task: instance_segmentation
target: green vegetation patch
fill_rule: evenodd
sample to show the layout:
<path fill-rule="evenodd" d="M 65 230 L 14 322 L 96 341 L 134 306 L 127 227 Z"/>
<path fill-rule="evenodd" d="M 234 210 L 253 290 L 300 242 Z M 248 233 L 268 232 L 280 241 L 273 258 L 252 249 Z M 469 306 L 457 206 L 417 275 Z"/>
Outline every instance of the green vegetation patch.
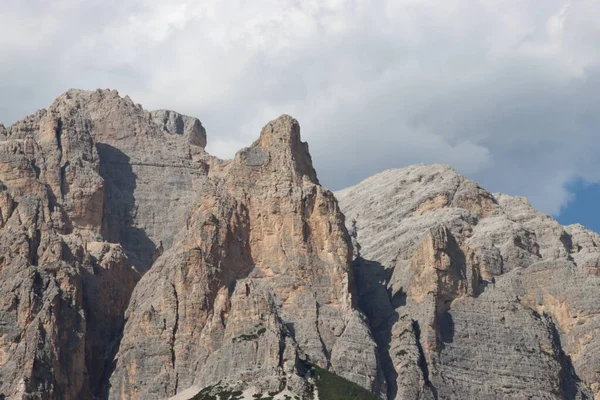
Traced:
<path fill-rule="evenodd" d="M 233 391 L 222 387 L 217 385 L 215 386 L 210 386 L 205 388 L 189 400 L 242 400 L 242 391 Z"/>
<path fill-rule="evenodd" d="M 261 336 L 266 332 L 266 327 L 262 327 L 255 332 L 256 333 L 250 334 L 243 334 L 233 339 L 233 343 L 244 341 L 249 341 L 257 339 Z"/>
<path fill-rule="evenodd" d="M 319 400 L 380 400 L 377 395 L 346 379 L 313 364 L 305 363 L 306 368 L 311 371 L 315 385 L 319 395 Z M 233 391 L 224 387 L 220 384 L 205 388 L 189 400 L 242 400 L 242 391 Z M 253 399 L 260 400 L 273 400 L 279 392 L 269 392 L 267 393 L 257 393 L 252 396 Z M 294 396 L 284 395 L 285 400 L 295 400 L 299 398 Z M 314 388 L 309 394 L 309 398 L 314 398 Z"/>
<path fill-rule="evenodd" d="M 268 394 L 257 393 L 253 395 L 253 399 L 260 400 L 274 400 L 274 396 L 278 393 L 272 394 L 274 395 Z"/>
<path fill-rule="evenodd" d="M 320 400 L 380 400 L 375 394 L 348 380 L 312 364 L 312 370 L 314 374 Z"/>

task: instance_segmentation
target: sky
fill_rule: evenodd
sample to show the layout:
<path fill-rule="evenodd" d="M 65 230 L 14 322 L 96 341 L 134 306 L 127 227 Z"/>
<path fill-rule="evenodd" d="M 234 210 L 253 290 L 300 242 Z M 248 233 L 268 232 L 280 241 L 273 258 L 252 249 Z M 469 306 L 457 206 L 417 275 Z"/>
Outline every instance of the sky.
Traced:
<path fill-rule="evenodd" d="M 227 158 L 256 139 L 264 123 L 286 112 L 299 120 L 322 185 L 334 190 L 350 186 L 379 171 L 420 163 L 447 163 L 490 191 L 526 196 L 535 207 L 567 223 L 579 222 L 600 232 L 600 216 L 596 206 L 600 199 L 600 27 L 600 1 L 594 0 L 207 0 L 2 0 L 0 7 L 0 122 L 8 125 L 49 104 L 68 88 L 112 88 L 150 109 L 167 108 L 198 117 L 207 129 L 209 152 Z"/>

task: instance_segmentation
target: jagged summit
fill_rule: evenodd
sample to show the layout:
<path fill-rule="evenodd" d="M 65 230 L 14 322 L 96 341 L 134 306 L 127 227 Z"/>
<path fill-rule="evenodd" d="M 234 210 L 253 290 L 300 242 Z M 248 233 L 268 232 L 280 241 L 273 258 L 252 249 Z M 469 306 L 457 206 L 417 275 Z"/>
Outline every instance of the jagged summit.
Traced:
<path fill-rule="evenodd" d="M 291 179 L 297 179 L 302 180 L 304 176 L 312 183 L 319 184 L 312 162 L 307 143 L 301 141 L 299 122 L 289 115 L 283 115 L 269 122 L 263 128 L 259 137 L 250 147 L 240 150 L 235 157 L 237 163 L 250 168 L 260 174 L 264 174 L 268 171 L 274 174 L 289 173 Z"/>
<path fill-rule="evenodd" d="M 205 152 L 206 133 L 199 120 L 166 110 L 150 111 L 111 90 L 85 91 L 69 90 L 49 106 L 6 128 L 0 125 L 0 399 L 187 399 L 197 394 L 208 398 L 242 392 L 246 398 L 312 398 L 325 400 L 333 388 L 321 386 L 335 381 L 335 390 L 365 398 L 371 392 L 388 399 L 540 398 L 545 399 L 600 399 L 600 236 L 578 225 L 565 227 L 534 209 L 525 199 L 490 193 L 446 165 L 420 165 L 383 172 L 335 194 L 320 186 L 297 121 L 286 114 L 266 124 L 251 147 L 240 150 L 232 160 L 221 160 Z"/>
<path fill-rule="evenodd" d="M 104 89 L 92 90 L 70 89 L 54 100 L 48 108 L 40 110 L 20 121 L 16 122 L 7 128 L 0 128 L 0 139 L 4 129 L 4 136 L 14 138 L 24 138 L 30 134 L 44 134 L 44 128 L 48 122 L 69 114 L 77 115 L 81 118 L 96 119 L 111 118 L 116 125 L 125 118 L 130 125 L 127 127 L 115 126 L 111 129 L 98 131 L 92 128 L 92 134 L 109 136 L 119 131 L 121 135 L 142 135 L 158 137 L 162 133 L 185 136 L 190 144 L 204 148 L 206 144 L 206 132 L 197 118 L 187 116 L 168 110 L 145 111 L 140 104 L 134 103 L 129 96 L 121 97 L 117 90 Z M 119 140 L 124 137 L 114 137 Z M 103 124 L 98 124 L 104 128 Z"/>

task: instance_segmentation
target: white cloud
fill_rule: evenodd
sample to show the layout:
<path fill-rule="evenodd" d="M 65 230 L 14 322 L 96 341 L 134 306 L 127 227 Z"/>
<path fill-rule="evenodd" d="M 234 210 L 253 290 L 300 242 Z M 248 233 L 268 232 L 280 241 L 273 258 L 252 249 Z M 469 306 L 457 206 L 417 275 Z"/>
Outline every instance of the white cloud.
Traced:
<path fill-rule="evenodd" d="M 600 99 L 600 33 L 595 16 L 600 15 L 600 3 L 593 0 L 564 1 L 556 0 L 328 0 L 214 0 L 210 1 L 158 0 L 23 1 L 9 0 L 0 5 L 0 72 L 5 79 L 1 80 L 0 119 L 8 123 L 48 103 L 68 87 L 113 87 L 149 108 L 170 108 L 199 117 L 207 127 L 210 150 L 220 156 L 231 156 L 241 145 L 253 142 L 264 122 L 286 112 L 299 119 L 323 184 L 337 189 L 383 169 L 421 162 L 447 162 L 492 190 L 528 196 L 542 210 L 555 213 L 571 198 L 564 185 L 577 177 L 589 182 L 600 182 L 599 136 L 600 118 L 595 110 Z"/>

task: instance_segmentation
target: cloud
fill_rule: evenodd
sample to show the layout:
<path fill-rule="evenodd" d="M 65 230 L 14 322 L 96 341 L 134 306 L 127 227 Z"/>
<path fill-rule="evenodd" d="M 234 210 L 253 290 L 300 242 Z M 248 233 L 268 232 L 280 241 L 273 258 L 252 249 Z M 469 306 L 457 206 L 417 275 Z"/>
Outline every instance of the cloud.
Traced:
<path fill-rule="evenodd" d="M 600 3 L 592 0 L 565 1 L 551 0 L 417 0 L 216 0 L 208 1 L 125 0 L 115 1 L 37 0 L 23 1 L 7 0 L 0 15 L 0 73 L 7 78 L 0 81 L 0 120 L 9 123 L 49 103 L 68 87 L 115 88 L 149 108 L 169 108 L 199 117 L 207 128 L 210 152 L 229 158 L 242 145 L 251 144 L 266 121 L 286 112 L 300 120 L 304 140 L 308 140 L 322 184 L 335 189 L 350 185 L 380 170 L 422 162 L 446 162 L 491 190 L 528 196 L 536 207 L 555 215 L 573 197 L 566 188 L 574 179 L 600 183 L 600 115 L 597 111 L 600 95 L 600 31 L 594 17 L 600 13 Z"/>

